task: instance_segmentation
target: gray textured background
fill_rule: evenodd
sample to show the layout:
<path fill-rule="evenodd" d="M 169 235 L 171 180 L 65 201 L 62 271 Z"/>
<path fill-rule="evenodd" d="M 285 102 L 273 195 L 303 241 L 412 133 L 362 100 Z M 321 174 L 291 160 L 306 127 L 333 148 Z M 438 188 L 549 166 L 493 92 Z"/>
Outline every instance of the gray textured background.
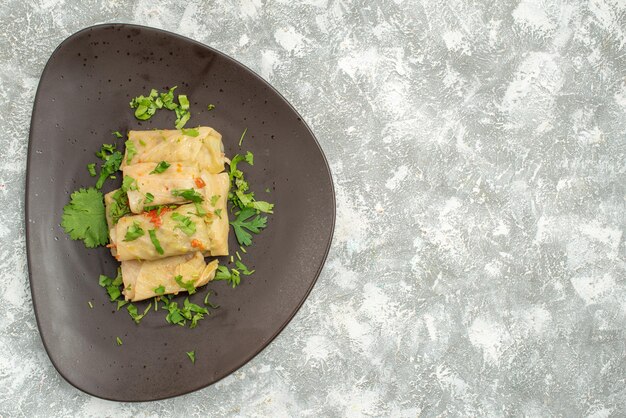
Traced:
<path fill-rule="evenodd" d="M 233 0 L 222 2 L 141 0 L 137 1 L 3 0 L 0 11 L 0 187 L 0 416 L 156 416 L 160 415 L 269 416 L 624 416 L 626 412 L 626 269 L 625 256 L 626 2 L 614 0 L 569 1 L 451 1 Z M 86 26 L 104 22 L 132 22 L 167 29 L 199 40 L 233 56 L 263 76 L 288 98 L 314 130 L 332 166 L 338 198 L 336 234 L 326 267 L 305 306 L 276 341 L 245 367 L 212 387 L 179 398 L 144 404 L 122 404 L 95 399 L 71 387 L 55 372 L 44 351 L 35 324 L 27 278 L 23 217 L 26 151 L 31 109 L 39 77 L 50 53 L 68 35 Z"/>

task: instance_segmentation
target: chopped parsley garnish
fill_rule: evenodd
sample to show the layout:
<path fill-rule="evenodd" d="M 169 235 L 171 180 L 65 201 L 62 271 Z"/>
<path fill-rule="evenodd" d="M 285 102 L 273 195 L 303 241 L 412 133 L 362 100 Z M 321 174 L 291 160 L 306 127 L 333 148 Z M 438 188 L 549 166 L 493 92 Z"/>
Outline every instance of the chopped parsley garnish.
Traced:
<path fill-rule="evenodd" d="M 214 280 L 223 280 L 228 281 L 229 284 L 234 288 L 240 284 L 240 272 L 236 269 L 229 270 L 228 267 L 219 265 L 217 268 L 217 271 Z"/>
<path fill-rule="evenodd" d="M 245 128 L 240 138 L 238 145 L 241 147 L 242 144 L 246 133 L 247 133 L 247 128 Z"/>
<path fill-rule="evenodd" d="M 127 140 L 126 142 L 125 140 L 126 152 L 126 162 L 127 164 L 131 164 L 132 158 L 137 154 L 137 150 L 135 145 L 133 141 L 129 140 Z"/>
<path fill-rule="evenodd" d="M 211 104 L 208 104 L 207 108 L 209 112 L 210 111 L 215 109 L 215 105 Z"/>
<path fill-rule="evenodd" d="M 124 241 L 126 241 L 126 242 L 135 240 L 145 234 L 145 232 L 141 227 L 139 223 L 135 221 L 131 226 L 129 226 L 125 235 Z"/>
<path fill-rule="evenodd" d="M 256 217 L 252 218 L 257 212 L 254 208 L 245 208 L 238 213 L 236 219 L 229 223 L 233 226 L 236 237 L 240 245 L 250 246 L 252 242 L 252 235 L 248 231 L 257 234 L 264 228 L 266 227 L 267 217 L 258 215 Z"/>
<path fill-rule="evenodd" d="M 248 151 L 247 152 L 245 156 L 244 155 L 244 159 L 250 166 L 254 165 L 254 156 L 252 152 Z"/>
<path fill-rule="evenodd" d="M 178 99 L 180 104 L 180 108 L 187 110 L 189 109 L 189 104 L 190 104 L 186 95 L 178 95 Z"/>
<path fill-rule="evenodd" d="M 155 114 L 157 109 L 163 108 L 163 103 L 158 94 L 157 90 L 152 89 L 148 97 L 141 95 L 131 100 L 130 105 L 131 108 L 135 109 L 135 117 L 139 120 L 148 120 Z"/>
<path fill-rule="evenodd" d="M 220 219 L 222 219 L 221 215 L 222 209 L 220 208 L 214 210 L 214 214 Z"/>
<path fill-rule="evenodd" d="M 196 137 L 199 135 L 199 131 L 197 129 L 193 128 L 191 129 L 183 129 L 181 130 L 183 135 L 189 136 L 192 137 Z"/>
<path fill-rule="evenodd" d="M 117 138 L 121 138 L 124 136 L 118 131 L 114 131 L 113 133 L 112 131 L 112 135 L 113 135 Z"/>
<path fill-rule="evenodd" d="M 115 278 L 110 278 L 104 275 L 99 275 L 99 285 L 107 290 L 111 302 L 117 300 L 121 296 L 121 292 L 120 287 L 123 283 L 122 275 L 119 267 Z"/>
<path fill-rule="evenodd" d="M 191 321 L 190 328 L 195 328 L 199 320 L 203 319 L 205 314 L 209 314 L 208 309 L 190 302 L 188 298 L 185 299 L 183 306 L 180 309 L 177 302 L 172 302 L 164 296 L 164 304 L 163 308 L 169 312 L 166 317 L 166 321 L 171 324 L 185 326 L 188 320 Z"/>
<path fill-rule="evenodd" d="M 95 187 L 99 190 L 103 185 L 105 180 L 117 172 L 121 164 L 123 157 L 121 153 L 115 149 L 115 146 L 110 144 L 103 144 L 100 151 L 95 154 L 104 161 L 100 168 L 100 174 Z"/>
<path fill-rule="evenodd" d="M 70 202 L 64 207 L 63 212 L 61 225 L 72 240 L 83 240 L 86 247 L 93 248 L 107 244 L 108 240 L 108 229 L 105 214 L 105 209 L 102 193 L 94 188 L 82 189 L 71 193 Z"/>
<path fill-rule="evenodd" d="M 195 364 L 195 351 L 189 351 L 191 352 L 186 352 L 187 355 L 193 364 Z"/>
<path fill-rule="evenodd" d="M 237 267 L 237 268 L 242 274 L 246 275 L 250 275 L 254 273 L 256 271 L 254 270 L 250 270 L 239 260 L 238 259 L 235 263 Z"/>
<path fill-rule="evenodd" d="M 128 304 L 129 302 L 126 300 L 117 300 L 117 305 L 116 310 L 118 310 L 122 307 Z M 129 285 L 127 289 L 130 290 L 131 286 Z"/>
<path fill-rule="evenodd" d="M 149 206 L 144 206 L 144 210 L 145 212 L 149 212 L 153 210 L 155 210 L 157 211 L 157 215 L 160 216 L 161 212 L 164 208 L 168 208 L 172 209 L 178 207 L 175 205 L 153 205 Z"/>
<path fill-rule="evenodd" d="M 120 218 L 131 212 L 129 206 L 128 197 L 126 192 L 119 188 L 112 196 L 112 203 L 108 206 L 109 214 L 112 218 L 112 222 L 115 226 Z"/>
<path fill-rule="evenodd" d="M 205 296 L 204 301 L 203 301 L 205 305 L 211 307 L 209 308 L 215 309 L 219 308 L 219 305 L 216 305 L 209 301 L 209 297 L 214 294 L 213 293 L 211 290 L 208 290 L 206 295 Z"/>
<path fill-rule="evenodd" d="M 220 197 L 220 195 L 214 195 L 212 196 L 211 197 L 210 202 L 213 207 L 215 207 Z"/>
<path fill-rule="evenodd" d="M 165 161 L 161 161 L 155 166 L 154 170 L 149 173 L 150 174 L 160 174 L 167 170 L 171 165 L 171 164 Z"/>
<path fill-rule="evenodd" d="M 158 295 L 163 295 L 165 292 L 165 287 L 162 285 L 161 285 L 154 289 L 154 293 Z M 155 306 L 156 308 L 156 304 L 155 302 Z"/>
<path fill-rule="evenodd" d="M 148 120 L 155 114 L 158 109 L 166 109 L 176 112 L 176 118 L 175 125 L 177 129 L 182 129 L 191 116 L 189 110 L 189 102 L 186 95 L 178 95 L 179 104 L 174 101 L 174 91 L 177 86 L 173 86 L 167 93 L 158 93 L 157 89 L 152 89 L 148 96 L 138 96 L 131 100 L 130 107 L 135 110 L 135 117 L 139 120 Z"/>
<path fill-rule="evenodd" d="M 130 190 L 138 190 L 137 180 L 130 176 L 125 175 L 123 178 L 121 190 L 124 192 L 126 192 Z"/>
<path fill-rule="evenodd" d="M 174 196 L 181 197 L 192 202 L 196 203 L 200 203 L 204 200 L 202 195 L 193 189 L 175 189 L 170 192 Z"/>
<path fill-rule="evenodd" d="M 160 97 L 161 101 L 162 101 L 163 107 L 169 110 L 173 110 L 178 107 L 178 104 L 174 102 L 174 90 L 178 87 L 177 86 L 171 87 L 167 93 L 161 93 L 159 97 Z"/>
<path fill-rule="evenodd" d="M 148 192 L 145 195 L 144 203 L 152 203 L 154 200 L 154 195 Z"/>
<path fill-rule="evenodd" d="M 158 253 L 162 255 L 164 254 L 164 251 L 160 244 L 159 240 L 156 236 L 156 230 L 153 229 L 148 231 L 151 241 L 155 248 Z"/>
<path fill-rule="evenodd" d="M 88 301 L 88 304 L 91 309 L 93 309 L 93 305 L 91 301 Z"/>
<path fill-rule="evenodd" d="M 195 293 L 196 289 L 194 285 L 194 280 L 191 280 L 187 282 L 183 281 L 183 276 L 179 275 L 174 278 L 177 284 L 181 287 L 185 289 L 190 295 Z"/>
<path fill-rule="evenodd" d="M 136 324 L 139 324 L 143 317 L 148 313 L 152 306 L 152 302 L 150 302 L 150 303 L 147 307 L 142 314 L 139 314 L 136 306 L 132 304 L 129 304 L 126 308 L 129 314 Z"/>
<path fill-rule="evenodd" d="M 266 188 L 265 191 L 267 193 L 271 193 L 271 190 L 268 188 Z"/>
<path fill-rule="evenodd" d="M 238 169 L 238 163 L 244 161 L 252 165 L 254 161 L 253 154 L 248 151 L 245 156 L 237 154 L 232 158 L 230 165 L 229 176 L 232 186 L 228 196 L 228 198 L 234 206 L 241 208 L 239 209 L 249 208 L 253 208 L 259 211 L 267 213 L 273 213 L 273 204 L 262 201 L 257 201 L 254 197 L 254 193 L 249 191 L 249 186 L 244 177 L 244 173 Z"/>
<path fill-rule="evenodd" d="M 96 152 L 95 155 L 103 161 L 107 159 L 105 158 L 116 151 L 116 146 L 113 144 L 104 144 L 101 146 L 101 150 Z"/>
<path fill-rule="evenodd" d="M 96 170 L 96 165 L 95 163 L 91 163 L 87 165 L 87 169 L 89 173 L 92 177 L 95 177 L 97 175 Z"/>
<path fill-rule="evenodd" d="M 196 224 L 188 217 L 180 214 L 174 211 L 171 216 L 173 220 L 177 222 L 177 224 L 174 229 L 178 228 L 187 235 L 189 236 L 193 235 L 196 231 Z"/>
<path fill-rule="evenodd" d="M 194 202 L 195 207 L 197 216 L 202 217 L 206 215 L 207 213 L 199 202 Z"/>
<path fill-rule="evenodd" d="M 178 95 L 178 99 L 180 104 L 175 110 L 174 108 L 177 118 L 175 122 L 175 127 L 178 129 L 182 129 L 191 116 L 189 110 L 189 103 L 188 99 L 186 95 Z"/>
<path fill-rule="evenodd" d="M 121 346 L 123 343 L 121 339 L 119 338 L 121 337 L 116 337 L 116 341 L 118 346 Z"/>

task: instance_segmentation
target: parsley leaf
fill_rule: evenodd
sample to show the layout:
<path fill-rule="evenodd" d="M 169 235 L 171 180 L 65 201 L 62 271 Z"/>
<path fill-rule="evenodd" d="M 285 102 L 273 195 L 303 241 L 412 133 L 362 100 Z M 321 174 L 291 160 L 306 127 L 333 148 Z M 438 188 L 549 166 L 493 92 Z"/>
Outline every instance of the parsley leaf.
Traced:
<path fill-rule="evenodd" d="M 123 178 L 121 190 L 125 193 L 129 190 L 138 190 L 136 179 L 135 179 L 130 176 L 125 175 Z"/>
<path fill-rule="evenodd" d="M 144 203 L 152 203 L 154 200 L 154 195 L 148 192 L 145 195 Z"/>
<path fill-rule="evenodd" d="M 238 169 L 238 163 L 245 161 L 252 166 L 254 162 L 254 156 L 249 150 L 245 156 L 237 154 L 233 158 L 230 163 L 229 176 L 231 183 L 231 190 L 229 193 L 228 198 L 233 205 L 242 209 L 248 208 L 252 208 L 265 213 L 273 213 L 273 204 L 267 202 L 255 200 L 253 192 L 248 192 L 249 188 L 248 182 L 244 179 L 244 173 Z"/>
<path fill-rule="evenodd" d="M 94 177 L 97 175 L 95 167 L 96 165 L 95 163 L 91 163 L 87 165 L 87 167 L 88 171 L 91 176 Z"/>
<path fill-rule="evenodd" d="M 247 230 L 253 233 L 258 234 L 260 230 L 266 227 L 267 217 L 263 216 L 257 216 L 251 220 L 250 218 L 257 213 L 255 209 L 251 208 L 245 208 L 238 213 L 236 219 L 229 223 L 233 226 L 237 240 L 239 244 L 249 246 L 252 242 L 252 235 L 245 230 Z"/>
<path fill-rule="evenodd" d="M 117 138 L 121 138 L 124 136 L 118 131 L 114 131 L 113 133 L 112 131 L 112 135 L 113 135 Z"/>
<path fill-rule="evenodd" d="M 187 235 L 189 236 L 193 235 L 196 231 L 196 224 L 188 217 L 175 212 L 171 214 L 171 218 L 179 224 L 174 227 L 174 229 L 178 228 Z"/>
<path fill-rule="evenodd" d="M 182 129 L 182 134 L 188 136 L 192 137 L 196 137 L 199 136 L 199 131 L 196 129 Z"/>
<path fill-rule="evenodd" d="M 250 270 L 239 260 L 238 259 L 235 263 L 237 267 L 237 268 L 242 274 L 246 275 L 250 275 L 254 273 L 256 271 L 254 270 Z"/>
<path fill-rule="evenodd" d="M 195 351 L 189 351 L 191 352 L 186 352 L 187 355 L 193 364 L 195 364 Z"/>
<path fill-rule="evenodd" d="M 83 240 L 86 247 L 93 248 L 107 244 L 108 240 L 108 229 L 105 214 L 105 209 L 102 193 L 94 188 L 81 189 L 71 194 L 70 202 L 64 207 L 63 212 L 61 225 L 72 240 Z"/>
<path fill-rule="evenodd" d="M 175 112 L 177 117 L 175 123 L 175 127 L 178 129 L 182 129 L 191 116 L 189 111 L 180 107 L 176 107 Z M 180 97 L 179 95 L 179 99 L 180 101 Z"/>
<path fill-rule="evenodd" d="M 195 207 L 197 216 L 202 217 L 206 215 L 207 213 L 199 202 L 194 202 Z"/>
<path fill-rule="evenodd" d="M 210 103 L 207 107 L 208 111 L 214 110 L 215 109 L 215 105 L 211 104 Z"/>
<path fill-rule="evenodd" d="M 109 213 L 112 219 L 114 226 L 118 222 L 120 218 L 131 212 L 129 206 L 128 197 L 126 192 L 119 188 L 112 196 L 113 201 L 111 203 L 108 207 Z"/>
<path fill-rule="evenodd" d="M 188 110 L 189 108 L 189 101 L 186 95 L 178 95 L 178 98 L 180 106 L 181 109 Z"/>
<path fill-rule="evenodd" d="M 212 303 L 209 301 L 209 297 L 214 294 L 211 290 L 208 290 L 206 295 L 204 299 L 204 304 L 208 306 L 213 309 L 215 309 L 219 308 L 219 305 L 216 305 Z"/>
<path fill-rule="evenodd" d="M 254 156 L 252 152 L 248 151 L 247 152 L 244 158 L 247 163 L 252 166 L 253 164 L 254 166 Z"/>
<path fill-rule="evenodd" d="M 213 213 L 220 219 L 222 219 L 221 215 L 222 209 L 220 208 L 216 209 L 215 209 Z"/>
<path fill-rule="evenodd" d="M 121 346 L 123 343 L 121 339 L 119 338 L 121 337 L 116 337 L 116 341 L 118 346 Z"/>
<path fill-rule="evenodd" d="M 219 195 L 213 195 L 210 200 L 210 202 L 213 207 L 215 207 L 218 201 L 221 196 Z"/>
<path fill-rule="evenodd" d="M 154 100 L 158 98 L 158 94 L 156 90 L 152 88 L 150 95 L 146 97 L 142 95 L 135 98 L 131 100 L 130 105 L 131 108 L 135 109 L 135 117 L 139 120 L 147 120 L 151 118 L 156 112 L 157 108 L 162 108 L 163 104 L 162 99 Z"/>
<path fill-rule="evenodd" d="M 126 241 L 126 242 L 135 240 L 145 234 L 145 231 L 141 228 L 139 223 L 135 221 L 131 226 L 129 226 L 125 235 L 124 241 Z"/>
<path fill-rule="evenodd" d="M 115 146 L 104 144 L 99 152 L 95 154 L 104 161 L 100 168 L 100 174 L 95 187 L 99 190 L 103 185 L 105 180 L 119 170 L 123 157 L 121 153 L 115 150 Z"/>
<path fill-rule="evenodd" d="M 179 275 L 174 278 L 177 284 L 181 287 L 185 289 L 190 295 L 195 293 L 196 289 L 194 285 L 194 280 L 191 280 L 187 282 L 182 281 L 183 277 Z"/>
<path fill-rule="evenodd" d="M 148 313 L 152 306 L 152 302 L 150 302 L 150 303 L 147 307 L 142 314 L 139 314 L 136 306 L 131 303 L 126 308 L 129 314 L 136 324 L 139 324 L 143 317 Z"/>
<path fill-rule="evenodd" d="M 116 278 L 110 278 L 104 275 L 99 275 L 99 285 L 107 290 L 111 302 L 117 300 L 121 294 L 120 286 L 123 282 L 122 277 L 121 270 L 122 269 L 118 268 Z"/>
<path fill-rule="evenodd" d="M 155 294 L 159 295 L 163 295 L 165 292 L 165 287 L 162 285 L 161 285 L 154 289 Z"/>
<path fill-rule="evenodd" d="M 160 174 L 167 170 L 171 165 L 171 164 L 165 161 L 161 161 L 155 166 L 154 170 L 149 173 L 150 174 Z"/>
<path fill-rule="evenodd" d="M 148 230 L 151 241 L 155 248 L 158 253 L 162 255 L 164 254 L 164 251 L 160 244 L 159 240 L 156 236 L 156 229 Z"/>
<path fill-rule="evenodd" d="M 174 91 L 177 87 L 178 86 L 174 86 L 166 93 L 161 93 L 160 96 L 161 102 L 162 100 L 163 107 L 169 110 L 173 110 L 179 106 L 174 101 Z"/>
<path fill-rule="evenodd" d="M 172 196 L 182 197 L 185 199 L 195 203 L 200 203 L 204 200 L 202 195 L 193 189 L 175 189 L 171 191 Z"/>
<path fill-rule="evenodd" d="M 219 265 L 217 268 L 217 271 L 214 280 L 223 280 L 228 281 L 229 284 L 234 288 L 240 284 L 240 272 L 236 269 L 229 270 L 228 267 Z"/>
<path fill-rule="evenodd" d="M 133 141 L 130 140 L 126 140 L 128 141 L 125 141 L 126 151 L 126 155 L 127 157 L 126 162 L 127 164 L 131 164 L 132 158 L 137 154 L 137 150 L 135 145 Z"/>

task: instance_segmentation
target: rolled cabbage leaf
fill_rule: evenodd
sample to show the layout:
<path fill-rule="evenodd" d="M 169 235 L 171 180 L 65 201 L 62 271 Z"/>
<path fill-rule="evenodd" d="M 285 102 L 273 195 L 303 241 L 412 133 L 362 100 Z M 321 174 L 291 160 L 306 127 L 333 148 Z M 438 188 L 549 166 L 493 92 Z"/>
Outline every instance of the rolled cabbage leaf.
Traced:
<path fill-rule="evenodd" d="M 127 192 L 130 208 L 133 213 L 142 213 L 145 206 L 150 206 L 186 203 L 190 201 L 179 195 L 173 195 L 171 191 L 192 189 L 204 196 L 205 184 L 201 178 L 200 172 L 195 164 L 187 165 L 180 163 L 172 162 L 166 170 L 160 173 L 154 172 L 159 163 L 141 163 L 124 166 L 123 171 L 125 177 L 130 177 L 136 181 Z M 205 193 L 212 193 L 211 189 Z"/>
<path fill-rule="evenodd" d="M 229 224 L 227 205 L 227 200 L 230 187 L 230 180 L 227 173 L 215 174 L 211 174 L 205 171 L 201 176 L 205 184 L 205 198 L 203 204 L 208 217 L 209 233 L 211 240 L 210 249 L 204 254 L 214 256 L 223 256 L 229 254 L 228 244 Z"/>
<path fill-rule="evenodd" d="M 157 163 L 161 161 L 174 161 L 184 163 L 196 163 L 202 169 L 214 173 L 221 173 L 224 169 L 225 157 L 221 134 L 209 127 L 199 127 L 194 129 L 172 130 L 129 131 L 127 139 L 133 143 L 130 153 L 127 145 L 122 165 L 122 169 L 127 165 L 148 162 Z"/>
<path fill-rule="evenodd" d="M 134 302 L 165 294 L 177 294 L 182 291 L 187 291 L 176 280 L 177 276 L 184 283 L 193 282 L 194 287 L 198 288 L 206 284 L 215 277 L 218 261 L 214 260 L 207 264 L 199 251 L 189 254 L 148 261 L 138 260 L 128 260 L 121 263 L 125 299 Z M 163 290 L 157 293 L 156 289 Z"/>
<path fill-rule="evenodd" d="M 116 258 L 120 261 L 143 259 L 141 260 L 152 260 L 199 251 L 209 251 L 211 247 L 210 231 L 206 216 L 200 216 L 194 204 L 186 204 L 173 209 L 163 208 L 142 214 L 122 217 L 114 227 L 115 231 L 111 236 L 111 241 L 117 252 Z"/>

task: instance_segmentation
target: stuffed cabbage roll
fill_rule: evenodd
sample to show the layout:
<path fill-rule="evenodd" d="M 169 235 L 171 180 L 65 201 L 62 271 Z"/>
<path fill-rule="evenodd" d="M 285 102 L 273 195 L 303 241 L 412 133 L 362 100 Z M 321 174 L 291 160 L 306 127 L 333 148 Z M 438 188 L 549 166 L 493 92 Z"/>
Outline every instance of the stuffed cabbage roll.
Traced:
<path fill-rule="evenodd" d="M 114 227 L 115 231 L 111 238 L 111 243 L 115 248 L 117 254 L 116 258 L 120 261 L 141 259 L 146 260 L 152 260 L 199 251 L 209 251 L 211 243 L 206 216 L 200 216 L 194 204 L 187 204 L 174 209 L 163 208 L 138 215 L 126 216 L 120 218 Z"/>
<path fill-rule="evenodd" d="M 136 260 L 122 261 L 121 266 L 125 299 L 134 302 L 165 294 L 176 294 L 186 289 L 179 284 L 192 282 L 195 288 L 205 285 L 214 278 L 218 263 L 216 259 L 206 265 L 204 258 L 200 252 L 148 261 Z"/>
<path fill-rule="evenodd" d="M 200 172 L 195 164 L 188 165 L 172 162 L 165 170 L 157 170 L 158 166 L 165 167 L 164 163 L 141 163 L 124 166 L 123 171 L 125 178 L 129 177 L 134 181 L 127 192 L 130 210 L 134 213 L 142 213 L 145 206 L 180 204 L 190 202 L 187 194 L 180 192 L 192 190 L 204 196 L 206 184 L 201 177 Z M 212 190 L 208 190 L 206 193 L 212 194 Z"/>
<path fill-rule="evenodd" d="M 201 176 L 206 185 L 205 189 L 205 197 L 203 205 L 207 213 L 211 242 L 209 251 L 205 254 L 213 256 L 229 255 L 228 242 L 229 224 L 227 206 L 227 200 L 230 187 L 230 180 L 227 173 L 215 174 L 211 174 L 207 172 L 203 172 Z"/>
<path fill-rule="evenodd" d="M 161 161 L 175 161 L 183 163 L 197 163 L 199 167 L 212 173 L 219 173 L 223 171 L 225 159 L 221 134 L 209 127 L 200 127 L 192 129 L 172 130 L 129 131 L 127 144 L 122 165 L 122 169 L 127 165 L 148 162 L 157 163 Z"/>

